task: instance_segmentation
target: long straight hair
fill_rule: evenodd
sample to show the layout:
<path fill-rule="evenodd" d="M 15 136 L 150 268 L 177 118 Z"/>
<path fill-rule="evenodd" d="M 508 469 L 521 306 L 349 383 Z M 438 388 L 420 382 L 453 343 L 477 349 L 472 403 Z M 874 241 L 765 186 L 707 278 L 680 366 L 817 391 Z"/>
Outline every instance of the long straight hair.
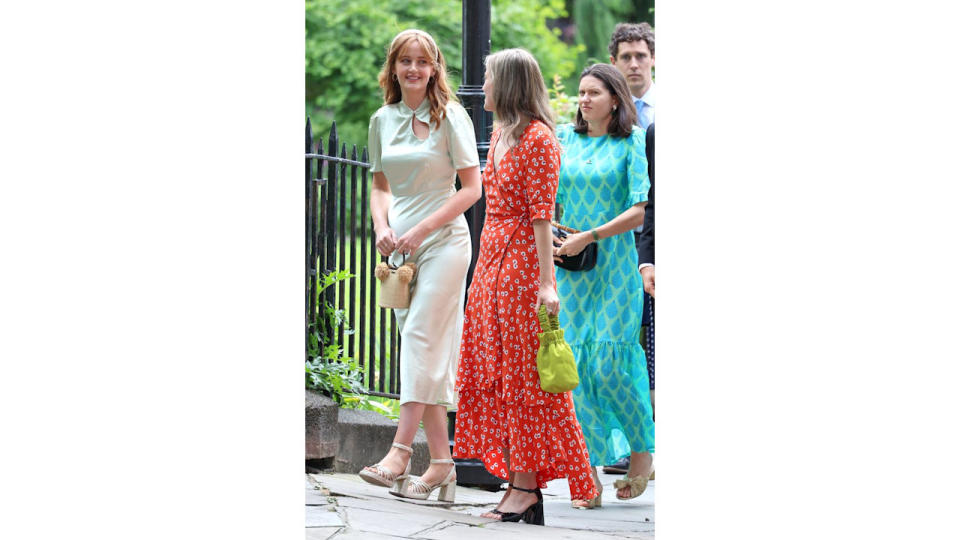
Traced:
<path fill-rule="evenodd" d="M 402 98 L 401 88 L 396 76 L 395 66 L 398 59 L 412 41 L 416 41 L 431 60 L 434 74 L 428 81 L 426 92 L 426 97 L 430 103 L 430 111 L 431 123 L 439 128 L 441 120 L 445 117 L 446 113 L 445 109 L 448 102 L 457 100 L 451 91 L 447 82 L 446 62 L 443 55 L 432 36 L 423 31 L 415 29 L 409 29 L 399 33 L 392 41 L 388 49 L 387 57 L 379 75 L 379 84 L 384 93 L 384 104 L 391 104 L 399 102 Z"/>
<path fill-rule="evenodd" d="M 519 140 L 526 126 L 524 122 L 525 118 L 536 119 L 547 125 L 551 132 L 555 132 L 554 113 L 550 106 L 546 87 L 538 63 L 531 53 L 521 48 L 513 48 L 499 51 L 486 57 L 485 64 L 491 75 L 493 87 L 492 94 L 494 111 L 497 117 L 497 124 L 503 133 L 512 134 L 515 140 Z"/>

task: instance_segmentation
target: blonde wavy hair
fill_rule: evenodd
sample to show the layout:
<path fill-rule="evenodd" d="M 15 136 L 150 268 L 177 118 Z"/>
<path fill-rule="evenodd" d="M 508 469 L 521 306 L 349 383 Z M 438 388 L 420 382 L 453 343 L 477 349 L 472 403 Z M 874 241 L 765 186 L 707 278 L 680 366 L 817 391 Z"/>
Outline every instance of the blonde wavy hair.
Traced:
<path fill-rule="evenodd" d="M 485 64 L 492 78 L 493 89 L 492 94 L 494 111 L 497 117 L 496 125 L 505 133 L 512 134 L 515 140 L 519 140 L 526 125 L 523 121 L 527 118 L 539 120 L 548 126 L 551 132 L 555 132 L 554 112 L 550 106 L 547 90 L 538 63 L 531 53 L 521 48 L 512 48 L 499 51 L 486 57 Z"/>
<path fill-rule="evenodd" d="M 399 102 L 402 98 L 400 84 L 396 77 L 395 67 L 397 60 L 405 51 L 412 41 L 416 41 L 431 60 L 434 73 L 427 83 L 426 97 L 430 102 L 430 111 L 431 123 L 439 128 L 441 120 L 445 117 L 446 104 L 451 101 L 457 102 L 447 83 L 446 63 L 443 55 L 433 38 L 426 32 L 415 29 L 408 29 L 395 36 L 387 50 L 387 56 L 379 76 L 379 84 L 384 93 L 384 104 L 391 104 Z"/>

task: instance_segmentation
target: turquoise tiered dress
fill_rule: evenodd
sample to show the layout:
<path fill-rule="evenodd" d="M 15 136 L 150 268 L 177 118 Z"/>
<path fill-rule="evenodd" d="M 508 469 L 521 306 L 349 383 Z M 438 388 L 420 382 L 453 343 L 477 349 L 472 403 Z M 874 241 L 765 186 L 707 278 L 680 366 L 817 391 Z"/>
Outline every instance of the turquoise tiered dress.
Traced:
<path fill-rule="evenodd" d="M 561 304 L 559 319 L 577 362 L 580 384 L 573 392 L 576 414 L 584 433 L 592 466 L 608 465 L 633 452 L 654 452 L 654 426 L 645 355 L 640 343 L 643 292 L 633 234 L 631 230 L 615 236 L 599 240 L 597 265 L 589 271 L 577 272 L 556 268 L 558 292 Z M 617 138 L 610 136 L 592 137 L 575 133 L 571 124 L 558 127 L 557 136 L 563 148 L 557 200 L 563 205 L 562 224 L 580 230 L 589 230 L 610 221 L 636 203 L 646 201 L 650 185 L 647 169 L 644 129 L 635 126 L 630 137 Z"/>

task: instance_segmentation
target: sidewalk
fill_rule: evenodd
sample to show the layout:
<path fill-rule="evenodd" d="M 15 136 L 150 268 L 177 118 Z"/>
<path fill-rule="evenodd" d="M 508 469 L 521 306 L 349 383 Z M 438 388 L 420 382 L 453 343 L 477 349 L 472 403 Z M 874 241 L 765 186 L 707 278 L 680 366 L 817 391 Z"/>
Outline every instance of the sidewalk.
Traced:
<path fill-rule="evenodd" d="M 482 513 L 494 508 L 504 493 L 457 486 L 455 504 L 437 502 L 435 492 L 429 502 L 393 497 L 387 489 L 365 483 L 355 474 L 324 474 L 306 474 L 306 540 L 347 539 L 442 539 L 455 538 L 459 540 L 504 538 L 529 539 L 602 539 L 623 538 L 654 539 L 654 515 L 655 481 L 650 482 L 647 489 L 640 497 L 627 501 L 617 501 L 612 483 L 622 475 L 600 474 L 603 490 L 603 507 L 592 510 L 579 510 L 571 507 L 568 488 L 565 479 L 553 480 L 543 492 L 546 526 L 534 526 L 523 523 L 501 523 L 495 520 L 477 517 Z"/>

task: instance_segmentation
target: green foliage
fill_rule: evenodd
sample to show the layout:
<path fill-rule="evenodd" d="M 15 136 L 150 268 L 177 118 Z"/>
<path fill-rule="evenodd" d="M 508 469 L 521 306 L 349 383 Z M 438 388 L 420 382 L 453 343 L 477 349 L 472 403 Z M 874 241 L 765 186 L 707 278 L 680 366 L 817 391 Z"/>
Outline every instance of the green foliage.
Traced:
<path fill-rule="evenodd" d="M 375 411 L 395 421 L 399 418 L 400 405 L 398 400 L 384 397 L 359 394 L 351 394 L 343 396 L 343 407 L 364 410 Z"/>
<path fill-rule="evenodd" d="M 308 327 L 308 348 L 307 353 L 309 358 L 320 358 L 330 361 L 348 358 L 336 344 L 334 337 L 339 329 L 343 326 L 345 335 L 353 334 L 353 330 L 346 326 L 346 315 L 342 309 L 337 309 L 325 301 L 323 293 L 328 288 L 338 283 L 356 277 L 346 271 L 342 270 L 324 274 L 320 279 L 316 292 L 315 303 L 317 310 Z"/>
<path fill-rule="evenodd" d="M 545 79 L 549 82 L 555 74 L 565 78 L 579 71 L 577 61 L 578 55 L 583 49 L 582 45 L 569 46 L 560 40 L 560 29 L 547 27 L 547 21 L 567 16 L 563 0 L 492 0 L 491 53 L 506 48 L 520 47 L 529 50 L 537 60 Z"/>
<path fill-rule="evenodd" d="M 326 135 L 332 120 L 336 120 L 340 140 L 360 148 L 366 146 L 369 117 L 382 105 L 382 96 L 377 79 L 391 39 L 402 30 L 415 27 L 431 33 L 437 41 L 448 63 L 448 72 L 452 90 L 459 88 L 462 73 L 461 40 L 462 33 L 461 20 L 462 5 L 460 0 L 407 0 L 395 2 L 382 2 L 378 0 L 306 0 L 306 69 L 306 112 L 312 118 L 315 138 Z M 583 48 L 564 44 L 559 38 L 559 30 L 548 28 L 547 21 L 565 16 L 564 0 L 492 0 L 491 52 L 510 47 L 524 47 L 537 57 L 546 79 L 558 74 L 565 78 L 578 70 L 577 56 Z"/>
<path fill-rule="evenodd" d="M 550 97 L 550 104 L 556 115 L 556 124 L 573 123 L 576 117 L 578 101 L 577 96 L 568 96 L 565 92 L 565 87 L 559 74 L 553 77 L 552 85 L 548 90 Z"/>
<path fill-rule="evenodd" d="M 329 360 L 322 358 L 316 358 L 306 362 L 306 388 L 318 391 L 330 397 L 339 405 L 343 405 L 345 400 L 345 394 L 360 394 L 365 392 L 362 381 L 362 374 L 355 359 L 345 357 L 335 360 Z"/>
<path fill-rule="evenodd" d="M 578 87 L 580 70 L 594 63 L 608 63 L 610 54 L 608 48 L 611 36 L 616 25 L 621 22 L 637 23 L 644 22 L 654 25 L 654 0 L 567 0 L 567 5 L 576 29 L 575 42 L 582 47 L 576 63 L 580 67 L 575 74 L 565 79 L 565 83 L 572 88 Z"/>
<path fill-rule="evenodd" d="M 349 335 L 354 332 L 348 327 L 344 311 L 329 304 L 324 300 L 323 292 L 328 288 L 342 281 L 353 278 L 352 274 L 341 270 L 323 275 L 317 287 L 316 300 L 317 312 L 308 327 L 308 336 L 306 370 L 306 388 L 316 390 L 329 396 L 338 404 L 342 404 L 344 393 L 363 393 L 362 374 L 355 359 L 346 354 L 342 348 L 337 345 L 335 337 L 342 327 L 345 335 Z"/>
<path fill-rule="evenodd" d="M 639 23 L 647 22 L 653 25 L 654 0 L 573 0 L 571 10 L 576 26 L 577 43 L 585 45 L 585 53 L 580 58 L 582 67 L 599 62 L 609 62 L 609 52 L 608 47 L 614 27 L 621 22 Z"/>

